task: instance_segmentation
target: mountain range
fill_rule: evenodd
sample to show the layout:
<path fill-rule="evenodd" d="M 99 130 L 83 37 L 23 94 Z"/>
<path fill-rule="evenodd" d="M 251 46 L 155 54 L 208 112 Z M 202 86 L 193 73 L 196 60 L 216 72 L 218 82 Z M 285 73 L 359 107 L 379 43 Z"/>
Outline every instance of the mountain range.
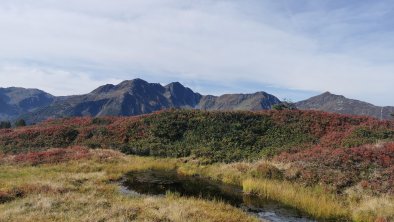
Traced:
<path fill-rule="evenodd" d="M 100 87 L 87 94 L 82 95 L 66 96 L 56 97 L 38 89 L 10 88 L 0 88 L 0 120 L 14 120 L 21 117 L 30 123 L 39 122 L 49 118 L 80 116 L 130 116 L 144 114 L 164 109 L 175 108 L 210 110 L 248 110 L 253 111 L 270 109 L 275 105 L 283 103 L 278 98 L 265 92 L 258 92 L 251 94 L 227 94 L 219 96 L 207 95 L 202 95 L 184 86 L 178 82 L 171 83 L 165 86 L 155 83 L 149 83 L 141 79 L 130 80 L 124 81 L 117 85 L 107 84 Z M 307 110 L 318 110 L 343 114 L 362 115 L 370 116 L 383 119 L 389 119 L 394 111 L 394 107 L 380 107 L 364 102 L 345 98 L 344 96 L 336 95 L 327 92 L 320 95 L 294 104 L 298 109 Z"/>
<path fill-rule="evenodd" d="M 394 107 L 390 106 L 386 106 L 384 107 L 380 106 L 376 106 L 372 104 L 365 102 L 357 100 L 347 98 L 341 95 L 335 95 L 329 92 L 326 92 L 322 94 L 311 98 L 306 100 L 295 103 L 297 108 L 303 110 L 316 110 L 334 113 L 367 116 L 369 116 L 384 120 L 388 120 L 393 118 L 392 114 L 394 113 Z"/>

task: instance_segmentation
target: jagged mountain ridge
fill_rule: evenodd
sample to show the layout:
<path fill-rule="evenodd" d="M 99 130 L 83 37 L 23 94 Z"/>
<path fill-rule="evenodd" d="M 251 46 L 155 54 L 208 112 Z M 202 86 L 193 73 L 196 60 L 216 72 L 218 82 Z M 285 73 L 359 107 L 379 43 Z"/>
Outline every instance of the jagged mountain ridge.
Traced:
<path fill-rule="evenodd" d="M 387 120 L 392 118 L 391 114 L 394 114 L 394 107 L 388 106 L 384 107 L 378 106 L 365 102 L 357 100 L 347 98 L 341 95 L 336 95 L 329 92 L 326 92 L 322 94 L 308 99 L 303 101 L 298 102 L 295 104 L 298 109 L 305 110 L 316 110 L 335 113 L 355 115 L 368 116 L 374 117 L 380 119 Z"/>
<path fill-rule="evenodd" d="M 164 109 L 173 108 L 199 109 L 206 110 L 257 110 L 270 109 L 272 106 L 281 102 L 277 97 L 264 92 L 259 92 L 252 94 L 229 94 L 221 96 L 204 96 L 189 89 L 178 82 L 171 83 L 165 86 L 155 83 L 149 83 L 141 79 L 136 79 L 132 80 L 124 81 L 117 85 L 108 84 L 100 87 L 85 95 L 80 95 L 63 97 L 59 97 L 54 100 L 52 104 L 22 116 L 30 122 L 38 122 L 50 118 L 77 116 L 128 116 L 144 114 Z"/>
<path fill-rule="evenodd" d="M 214 96 L 210 95 L 206 96 L 203 96 L 196 108 L 204 110 L 251 110 L 249 111 L 266 110 L 271 109 L 273 105 L 281 103 L 279 99 L 274 96 L 264 92 L 259 92 L 252 94 L 227 94 L 220 96 Z"/>
<path fill-rule="evenodd" d="M 144 114 L 164 109 L 173 108 L 198 109 L 205 110 L 251 110 L 251 111 L 271 109 L 274 105 L 282 103 L 279 99 L 272 95 L 265 92 L 258 92 L 251 94 L 226 94 L 221 96 L 205 95 L 199 94 L 177 82 L 171 83 L 165 86 L 155 83 L 149 83 L 141 79 L 130 80 L 124 81 L 117 85 L 108 84 L 99 87 L 88 94 L 71 96 L 56 97 L 37 89 L 11 88 L 0 88 L 0 120 L 14 120 L 17 118 L 25 118 L 29 123 L 38 122 L 51 118 L 81 116 L 128 116 Z M 363 115 L 386 119 L 392 119 L 391 114 L 394 113 L 394 107 L 380 107 L 361 101 L 349 99 L 343 96 L 332 94 L 327 92 L 303 101 L 295 103 L 297 108 L 303 110 L 317 110 L 342 114 Z"/>

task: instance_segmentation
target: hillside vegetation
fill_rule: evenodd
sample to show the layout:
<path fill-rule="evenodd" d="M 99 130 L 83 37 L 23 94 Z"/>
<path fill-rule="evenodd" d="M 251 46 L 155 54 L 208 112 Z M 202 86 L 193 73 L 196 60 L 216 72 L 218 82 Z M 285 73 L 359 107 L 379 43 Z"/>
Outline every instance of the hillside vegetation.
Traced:
<path fill-rule="evenodd" d="M 108 147 L 130 154 L 147 155 L 167 157 L 180 157 L 195 156 L 213 162 L 229 162 L 248 159 L 256 159 L 266 156 L 272 156 L 283 151 L 306 149 L 317 145 L 331 148 L 354 147 L 377 142 L 394 139 L 394 130 L 393 123 L 388 121 L 383 122 L 372 118 L 364 117 L 357 117 L 311 111 L 273 111 L 251 112 L 209 112 L 189 110 L 170 110 L 148 115 L 135 117 L 73 118 L 51 120 L 37 125 L 23 128 L 1 130 L 0 139 L 0 151 L 7 153 L 15 153 L 55 147 L 66 147 L 72 145 L 85 145 L 92 148 Z"/>
<path fill-rule="evenodd" d="M 1 130 L 0 138 L 0 150 L 5 154 L 44 150 L 53 147 L 67 147 L 73 145 L 80 145 L 92 148 L 111 148 L 127 154 L 167 157 L 194 157 L 203 163 L 249 161 L 267 158 L 283 164 L 292 165 L 285 170 L 283 178 L 297 181 L 310 185 L 322 183 L 327 185 L 329 189 L 339 192 L 362 181 L 365 188 L 371 188 L 377 192 L 390 193 L 394 191 L 392 186 L 394 161 L 394 145 L 387 142 L 394 140 L 394 127 L 392 122 L 365 117 L 358 117 L 312 111 L 285 111 L 241 112 L 212 112 L 189 110 L 170 110 L 137 117 L 71 118 L 51 120 L 35 126 Z M 381 145 L 366 145 L 377 143 Z"/>

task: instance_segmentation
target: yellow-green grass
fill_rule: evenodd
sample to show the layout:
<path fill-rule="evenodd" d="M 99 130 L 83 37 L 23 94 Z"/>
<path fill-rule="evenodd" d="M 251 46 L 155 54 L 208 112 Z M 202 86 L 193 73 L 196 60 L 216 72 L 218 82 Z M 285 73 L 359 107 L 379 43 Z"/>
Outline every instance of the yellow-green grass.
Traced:
<path fill-rule="evenodd" d="M 120 179 L 126 172 L 139 170 L 154 169 L 170 170 L 176 167 L 178 162 L 174 159 L 166 159 L 146 158 L 130 156 L 124 156 L 113 151 L 95 150 L 95 158 L 86 160 L 73 161 L 59 164 L 50 164 L 37 166 L 5 165 L 0 165 L 0 192 L 12 194 L 14 198 L 0 205 L 0 221 L 180 221 L 258 221 L 258 219 L 242 211 L 224 203 L 193 198 L 186 198 L 171 194 L 161 197 L 137 196 L 128 196 L 120 192 L 118 184 L 114 181 Z M 101 158 L 100 152 L 107 153 L 110 158 Z"/>
<path fill-rule="evenodd" d="M 348 212 L 340 199 L 331 194 L 328 194 L 317 189 L 306 188 L 295 184 L 288 183 L 288 182 L 268 180 L 256 179 L 248 179 L 243 182 L 243 188 L 245 192 L 255 194 L 262 197 L 279 201 L 284 204 L 294 206 L 317 218 L 330 219 L 348 218 Z"/>
<path fill-rule="evenodd" d="M 199 175 L 227 183 L 243 186 L 244 191 L 275 200 L 296 208 L 322 219 L 335 218 L 345 219 L 351 221 L 374 221 L 379 218 L 394 222 L 394 198 L 390 196 L 369 196 L 359 190 L 355 189 L 345 195 L 336 195 L 329 193 L 318 187 L 307 187 L 294 183 L 270 179 L 261 174 L 261 164 L 270 164 L 279 167 L 287 167 L 263 161 L 252 163 L 215 164 L 205 165 L 189 160 L 166 159 L 160 158 L 128 156 L 109 150 L 92 150 L 93 158 L 57 164 L 49 164 L 36 166 L 4 164 L 0 166 L 0 203 L 2 193 L 10 194 L 12 198 L 0 205 L 0 221 L 149 221 L 257 221 L 254 217 L 221 202 L 215 202 L 192 198 L 185 198 L 170 194 L 163 197 L 144 197 L 126 196 L 120 192 L 117 182 L 126 172 L 153 169 L 168 170 L 177 169 L 179 173 L 189 175 Z"/>
<path fill-rule="evenodd" d="M 350 194 L 339 195 L 333 194 L 318 186 L 312 187 L 307 187 L 296 183 L 265 178 L 260 173 L 258 169 L 263 164 L 270 164 L 280 168 L 289 166 L 281 166 L 276 163 L 270 163 L 266 161 L 261 161 L 254 163 L 247 163 L 243 162 L 230 164 L 214 164 L 210 165 L 188 164 L 184 164 L 178 167 L 178 172 L 187 175 L 199 175 L 227 183 L 242 186 L 245 192 L 250 193 L 266 198 L 277 201 L 300 210 L 317 218 L 324 219 L 337 219 L 341 221 L 373 222 L 377 219 L 382 218 L 382 221 L 394 221 L 394 197 L 390 196 L 371 196 L 366 194 L 361 191 Z"/>
<path fill-rule="evenodd" d="M 363 221 L 390 222 L 394 221 L 394 197 L 392 196 L 385 195 L 377 197 L 366 195 L 362 195 L 360 200 L 351 204 L 352 217 L 354 221 Z"/>
<path fill-rule="evenodd" d="M 0 205 L 0 221 L 177 221 L 181 222 L 186 221 L 255 221 L 258 219 L 250 217 L 243 212 L 223 203 L 217 202 L 218 203 L 190 198 L 183 198 L 170 196 L 162 197 L 123 197 L 119 195 L 111 194 L 103 195 L 99 192 L 103 191 L 98 189 L 97 192 L 87 193 L 69 192 L 63 195 L 43 194 L 38 194 L 3 205 Z"/>

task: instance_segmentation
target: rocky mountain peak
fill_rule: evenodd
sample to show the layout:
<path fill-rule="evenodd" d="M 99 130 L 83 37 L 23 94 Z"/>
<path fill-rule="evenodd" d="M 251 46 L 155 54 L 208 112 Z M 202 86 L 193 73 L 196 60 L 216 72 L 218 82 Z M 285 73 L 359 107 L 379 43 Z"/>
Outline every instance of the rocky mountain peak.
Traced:
<path fill-rule="evenodd" d="M 150 84 L 146 81 L 138 78 L 137 79 L 129 80 L 124 81 L 120 83 L 115 87 L 118 89 L 126 89 L 138 87 L 141 87 L 149 85 Z"/>
<path fill-rule="evenodd" d="M 185 106 L 189 107 L 194 108 L 200 100 L 201 99 L 201 95 L 192 91 L 191 89 L 184 86 L 180 83 L 178 82 L 174 82 L 169 84 L 164 87 L 166 91 L 164 95 L 168 98 L 175 107 L 181 107 Z"/>
<path fill-rule="evenodd" d="M 102 86 L 101 86 L 91 92 L 93 94 L 107 93 L 111 91 L 115 88 L 115 85 L 111 84 L 107 84 Z"/>

